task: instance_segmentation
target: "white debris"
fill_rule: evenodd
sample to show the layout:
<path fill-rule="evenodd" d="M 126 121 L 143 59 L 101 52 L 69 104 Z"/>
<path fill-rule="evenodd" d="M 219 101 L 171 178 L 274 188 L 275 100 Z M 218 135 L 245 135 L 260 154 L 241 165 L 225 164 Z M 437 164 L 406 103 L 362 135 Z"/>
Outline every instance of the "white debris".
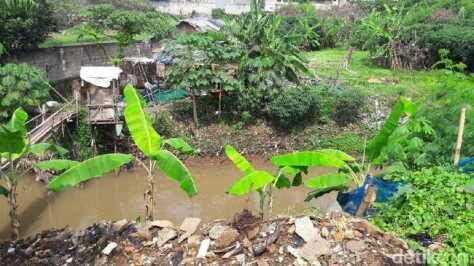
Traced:
<path fill-rule="evenodd" d="M 202 241 L 198 251 L 197 258 L 204 258 L 206 255 L 210 245 L 210 240 L 211 239 L 207 238 L 206 239 Z"/>
<path fill-rule="evenodd" d="M 109 255 L 110 255 L 113 250 L 118 246 L 118 244 L 114 242 L 109 242 L 109 243 L 102 251 L 103 254 L 108 256 Z"/>

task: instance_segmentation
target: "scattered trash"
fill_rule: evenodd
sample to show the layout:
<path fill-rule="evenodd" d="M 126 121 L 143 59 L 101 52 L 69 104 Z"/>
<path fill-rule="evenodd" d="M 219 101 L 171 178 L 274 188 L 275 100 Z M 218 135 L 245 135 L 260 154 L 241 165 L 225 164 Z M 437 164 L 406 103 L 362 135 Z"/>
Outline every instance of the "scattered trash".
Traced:
<path fill-rule="evenodd" d="M 112 252 L 118 245 L 117 243 L 113 242 L 109 242 L 109 244 L 102 250 L 102 254 L 109 256 Z"/>
<path fill-rule="evenodd" d="M 204 240 L 203 240 L 200 245 L 198 253 L 196 257 L 199 258 L 204 258 L 206 255 L 210 245 L 210 241 L 212 241 L 208 238 Z"/>
<path fill-rule="evenodd" d="M 411 252 L 404 241 L 383 232 L 363 218 L 356 218 L 340 213 L 324 217 L 313 217 L 307 216 L 295 218 L 281 217 L 268 220 L 255 220 L 247 214 L 232 222 L 220 220 L 201 225 L 200 219 L 190 218 L 184 220 L 179 229 L 170 222 L 165 220 L 142 224 L 123 220 L 115 222 L 96 224 L 77 232 L 72 232 L 67 228 L 57 230 L 51 229 L 15 242 L 0 242 L 0 260 L 3 265 L 28 265 L 32 264 L 57 265 L 154 265 L 158 264 L 177 265 L 242 265 L 246 263 L 254 265 L 374 265 L 382 265 L 394 260 L 393 255 L 399 254 L 403 256 Z M 428 248 L 434 251 L 442 248 L 443 239 L 431 239 Z M 187 235 L 186 240 L 180 239 L 183 235 Z M 146 240 L 151 236 L 153 240 Z"/>

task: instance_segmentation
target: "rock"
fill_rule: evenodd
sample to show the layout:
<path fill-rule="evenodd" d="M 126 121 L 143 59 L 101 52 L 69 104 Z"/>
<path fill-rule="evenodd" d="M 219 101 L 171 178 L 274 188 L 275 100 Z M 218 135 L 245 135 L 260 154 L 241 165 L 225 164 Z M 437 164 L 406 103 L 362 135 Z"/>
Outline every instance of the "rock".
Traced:
<path fill-rule="evenodd" d="M 375 226 L 371 224 L 366 220 L 362 219 L 355 219 L 352 221 L 353 227 L 354 229 L 358 230 L 363 233 L 377 237 L 383 236 L 383 232 Z"/>
<path fill-rule="evenodd" d="M 117 221 L 112 224 L 112 229 L 119 234 L 120 234 L 131 225 L 132 222 L 126 219 L 122 219 L 122 220 Z"/>
<path fill-rule="evenodd" d="M 15 253 L 15 248 L 12 247 L 8 248 L 7 253 L 7 254 L 11 255 Z"/>
<path fill-rule="evenodd" d="M 211 239 L 207 238 L 201 242 L 198 253 L 196 257 L 199 258 L 204 258 L 206 255 L 210 245 L 210 240 Z"/>
<path fill-rule="evenodd" d="M 218 238 L 222 232 L 228 228 L 231 228 L 228 226 L 223 225 L 219 224 L 216 224 L 210 229 L 208 234 L 211 239 L 214 240 Z"/>
<path fill-rule="evenodd" d="M 322 237 L 327 239 L 329 236 L 329 232 L 327 228 L 328 227 L 322 227 L 321 232 L 321 237 Z"/>
<path fill-rule="evenodd" d="M 66 260 L 66 264 L 67 262 L 68 264 L 73 262 L 73 258 L 69 258 Z"/>
<path fill-rule="evenodd" d="M 130 234 L 130 236 L 134 236 L 146 241 L 148 241 L 152 239 L 152 235 L 147 228 L 142 228 L 138 230 L 137 231 L 137 232 Z"/>
<path fill-rule="evenodd" d="M 174 224 L 170 221 L 166 220 L 156 220 L 149 223 L 148 224 L 148 228 L 156 227 L 161 228 L 176 228 Z"/>
<path fill-rule="evenodd" d="M 227 227 L 225 230 L 220 233 L 220 234 L 216 239 L 216 240 L 215 244 L 216 248 L 223 248 L 228 246 L 235 242 L 238 239 L 239 235 L 238 231 L 230 227 Z"/>
<path fill-rule="evenodd" d="M 257 266 L 270 266 L 268 262 L 264 259 L 258 259 L 257 262 Z"/>
<path fill-rule="evenodd" d="M 348 229 L 348 231 L 347 229 L 344 233 L 344 237 L 347 239 L 353 239 L 354 237 L 354 235 L 353 230 Z"/>
<path fill-rule="evenodd" d="M 316 260 L 319 256 L 329 254 L 330 249 L 330 245 L 328 241 L 322 238 L 318 237 L 313 239 L 307 243 L 301 248 L 299 250 L 298 254 L 302 257 L 306 259 L 309 263 L 311 263 Z"/>
<path fill-rule="evenodd" d="M 241 242 L 236 242 L 236 244 L 234 248 L 223 255 L 222 258 L 227 259 L 239 253 L 243 250 L 243 246 L 239 243 Z"/>
<path fill-rule="evenodd" d="M 258 226 L 256 226 L 251 229 L 247 231 L 247 236 L 249 240 L 251 240 L 255 238 L 258 234 L 260 230 L 260 227 Z"/>
<path fill-rule="evenodd" d="M 175 238 L 177 236 L 177 232 L 173 229 L 169 228 L 164 228 L 158 232 L 157 246 L 160 247 L 170 240 Z"/>
<path fill-rule="evenodd" d="M 287 249 L 288 253 L 289 253 L 296 258 L 300 258 L 299 250 L 296 249 L 290 246 L 287 246 Z"/>
<path fill-rule="evenodd" d="M 351 240 L 346 243 L 346 249 L 347 249 L 354 253 L 359 252 L 366 249 L 366 246 L 365 241 L 361 240 Z"/>
<path fill-rule="evenodd" d="M 102 254 L 109 256 L 112 252 L 118 245 L 117 243 L 113 242 L 109 242 L 109 244 L 102 250 Z"/>
<path fill-rule="evenodd" d="M 265 242 L 259 242 L 261 243 L 254 244 L 252 247 L 252 249 L 254 256 L 259 256 L 264 253 L 266 249 L 266 245 Z"/>
<path fill-rule="evenodd" d="M 201 241 L 201 237 L 198 235 L 193 235 L 189 237 L 187 243 L 188 243 L 188 247 L 191 248 L 198 248 L 200 245 Z"/>
<path fill-rule="evenodd" d="M 180 227 L 180 230 L 184 231 L 184 234 L 180 236 L 179 240 L 178 238 L 178 243 L 182 242 L 184 240 L 193 234 L 194 234 L 198 227 L 201 222 L 201 219 L 199 218 L 191 218 L 189 217 L 184 220 Z"/>
<path fill-rule="evenodd" d="M 306 216 L 301 218 L 297 218 L 295 221 L 295 225 L 296 229 L 295 231 L 301 238 L 307 242 L 316 237 L 317 234 L 319 233 L 317 229 L 316 229 L 308 216 Z"/>
<path fill-rule="evenodd" d="M 146 255 L 142 255 L 140 258 L 140 265 L 147 266 L 155 265 L 156 263 L 156 258 L 147 256 Z"/>
<path fill-rule="evenodd" d="M 236 256 L 236 258 L 237 262 L 241 265 L 244 265 L 245 263 L 245 254 L 240 254 Z"/>

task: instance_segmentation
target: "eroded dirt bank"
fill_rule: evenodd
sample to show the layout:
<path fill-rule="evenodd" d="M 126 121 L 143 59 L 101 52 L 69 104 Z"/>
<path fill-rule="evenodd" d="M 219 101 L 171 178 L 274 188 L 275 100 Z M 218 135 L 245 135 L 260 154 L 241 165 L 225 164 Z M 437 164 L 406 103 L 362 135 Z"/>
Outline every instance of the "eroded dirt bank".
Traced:
<path fill-rule="evenodd" d="M 67 228 L 56 230 L 48 230 L 25 239 L 12 242 L 4 242 L 0 244 L 0 260 L 3 265 L 260 265 L 398 265 L 401 256 L 412 256 L 405 242 L 381 231 L 365 220 L 348 216 L 340 213 L 334 213 L 323 218 L 310 216 L 288 217 L 281 217 L 263 221 L 253 216 L 247 211 L 243 211 L 230 220 L 218 220 L 208 223 L 203 223 L 200 218 L 185 218 L 181 225 L 176 225 L 169 221 L 159 220 L 149 223 L 138 223 L 127 220 L 97 223 L 81 231 L 72 231 Z"/>

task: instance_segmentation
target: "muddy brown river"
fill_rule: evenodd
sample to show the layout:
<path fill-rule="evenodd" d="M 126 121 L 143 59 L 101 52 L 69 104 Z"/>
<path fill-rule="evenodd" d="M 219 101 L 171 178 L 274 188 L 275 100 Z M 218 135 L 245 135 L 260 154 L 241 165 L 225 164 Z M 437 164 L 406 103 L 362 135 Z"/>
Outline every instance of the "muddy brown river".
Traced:
<path fill-rule="evenodd" d="M 122 172 L 118 175 L 114 173 L 98 179 L 92 180 L 80 186 L 65 190 L 58 193 L 48 193 L 44 184 L 35 181 L 33 177 L 26 177 L 21 180 L 18 189 L 19 213 L 21 225 L 21 236 L 27 236 L 52 227 L 60 228 L 68 225 L 75 229 L 81 229 L 95 222 L 103 220 L 135 219 L 144 215 L 144 205 L 143 194 L 146 188 L 146 174 L 144 170 L 138 167 L 131 170 Z M 258 196 L 254 193 L 247 197 L 239 197 L 228 195 L 224 192 L 242 175 L 229 160 L 192 159 L 186 162 L 196 182 L 199 194 L 190 199 L 181 191 L 176 183 L 160 174 L 155 178 L 157 189 L 157 201 L 156 218 L 170 220 L 178 224 L 186 217 L 200 217 L 205 221 L 222 218 L 229 218 L 246 207 L 256 212 L 258 208 Z M 289 189 L 279 190 L 274 193 L 273 215 L 301 212 L 316 204 L 314 203 L 303 203 L 308 190 L 302 187 Z M 6 200 L 2 199 L 0 203 L 0 238 L 9 236 L 9 229 L 8 208 Z M 273 170 L 277 169 L 269 161 L 261 158 L 255 158 L 251 160 L 257 169 Z M 315 169 L 309 175 L 314 175 L 331 171 L 330 169 Z M 323 200 L 315 205 L 327 205 L 329 200 Z"/>

